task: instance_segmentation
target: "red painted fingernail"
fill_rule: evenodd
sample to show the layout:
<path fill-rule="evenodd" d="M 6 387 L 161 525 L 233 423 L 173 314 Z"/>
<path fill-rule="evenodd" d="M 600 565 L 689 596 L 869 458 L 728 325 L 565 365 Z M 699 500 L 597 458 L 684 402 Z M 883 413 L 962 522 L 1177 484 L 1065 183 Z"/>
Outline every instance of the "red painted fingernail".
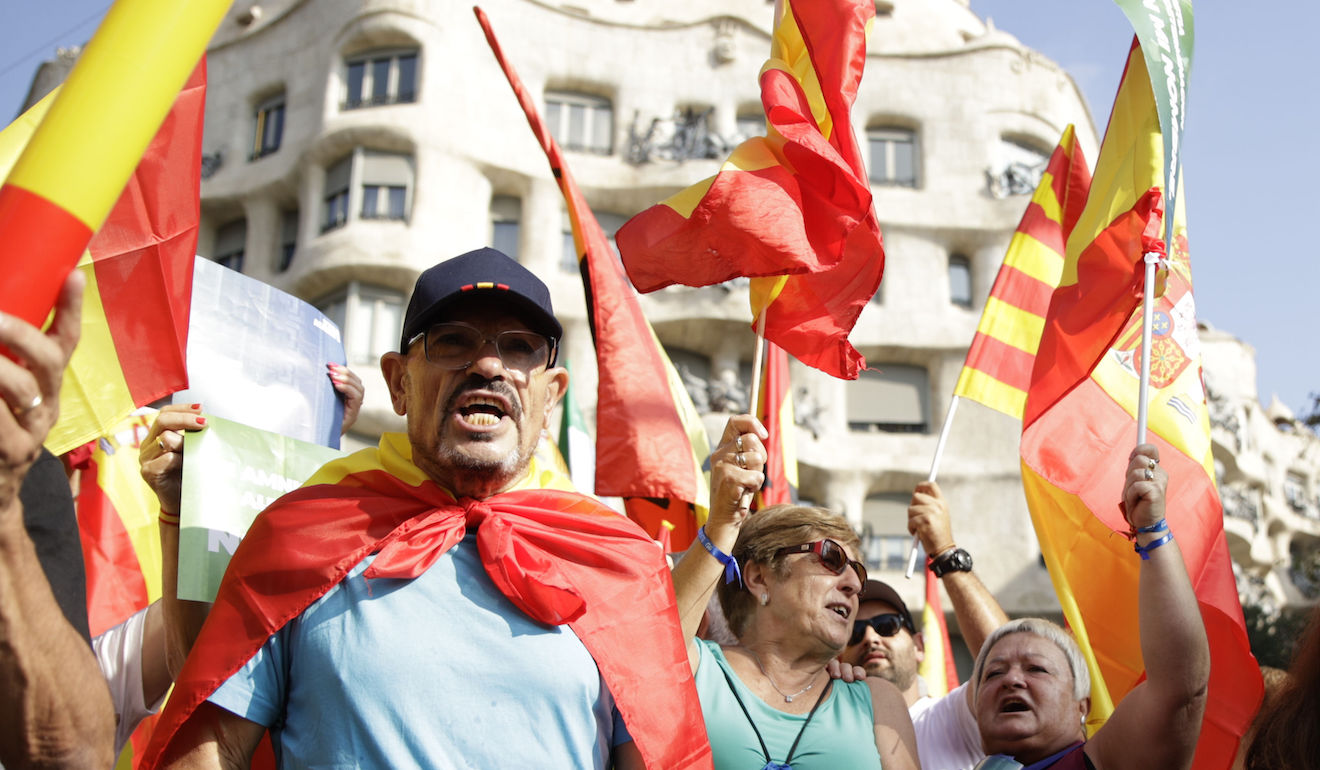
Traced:
<path fill-rule="evenodd" d="M 199 403 L 195 403 L 190 406 L 190 408 L 196 410 L 201 408 L 201 404 Z"/>
<path fill-rule="evenodd" d="M 205 425 L 206 423 L 206 418 L 200 416 L 196 418 L 196 421 L 198 425 Z"/>

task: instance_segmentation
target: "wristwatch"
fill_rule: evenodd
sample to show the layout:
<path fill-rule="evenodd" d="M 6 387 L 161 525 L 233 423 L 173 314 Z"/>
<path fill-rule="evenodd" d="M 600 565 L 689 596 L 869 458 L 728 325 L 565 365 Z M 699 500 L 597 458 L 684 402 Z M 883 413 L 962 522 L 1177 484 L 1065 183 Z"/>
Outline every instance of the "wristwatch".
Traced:
<path fill-rule="evenodd" d="M 948 573 L 957 571 L 970 572 L 973 566 L 972 558 L 966 550 L 956 547 L 940 554 L 933 560 L 929 567 L 936 577 L 942 577 Z"/>

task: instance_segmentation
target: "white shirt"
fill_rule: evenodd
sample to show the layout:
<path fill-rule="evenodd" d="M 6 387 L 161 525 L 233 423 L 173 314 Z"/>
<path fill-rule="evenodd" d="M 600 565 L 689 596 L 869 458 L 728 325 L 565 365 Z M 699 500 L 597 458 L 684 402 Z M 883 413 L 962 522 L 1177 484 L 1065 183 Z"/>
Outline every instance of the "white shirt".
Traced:
<path fill-rule="evenodd" d="M 142 686 L 142 641 L 147 609 L 144 608 L 121 623 L 92 640 L 93 648 L 103 674 L 109 686 L 116 716 L 115 755 L 119 754 L 134 730 L 143 719 L 159 710 L 163 697 L 154 704 L 145 704 Z"/>
<path fill-rule="evenodd" d="M 925 696 L 910 705 L 909 710 L 915 729 L 918 750 L 923 770 L 971 770 L 985 756 L 976 720 L 968 705 L 967 686 L 965 682 L 943 697 L 937 698 Z"/>

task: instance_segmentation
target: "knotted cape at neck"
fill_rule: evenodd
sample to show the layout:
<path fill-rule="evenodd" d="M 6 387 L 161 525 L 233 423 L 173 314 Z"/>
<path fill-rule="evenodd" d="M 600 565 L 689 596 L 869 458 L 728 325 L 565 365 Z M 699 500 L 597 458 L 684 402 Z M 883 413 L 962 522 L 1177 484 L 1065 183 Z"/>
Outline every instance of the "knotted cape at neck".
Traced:
<path fill-rule="evenodd" d="M 589 497 L 574 492 L 562 476 L 533 467 L 517 489 L 481 500 L 457 499 L 414 466 L 406 435 L 385 433 L 378 448 L 363 450 L 327 464 L 299 489 L 280 498 L 258 516 L 230 562 L 213 607 L 186 662 L 142 760 L 145 768 L 157 767 L 179 729 L 216 688 L 251 658 L 268 638 L 346 576 L 367 555 L 378 554 L 363 577 L 411 578 L 421 574 L 474 527 L 482 564 L 495 585 L 525 614 L 548 625 L 568 624 L 591 653 L 648 768 L 710 768 L 712 761 L 679 623 L 672 583 L 660 549 L 637 525 Z"/>

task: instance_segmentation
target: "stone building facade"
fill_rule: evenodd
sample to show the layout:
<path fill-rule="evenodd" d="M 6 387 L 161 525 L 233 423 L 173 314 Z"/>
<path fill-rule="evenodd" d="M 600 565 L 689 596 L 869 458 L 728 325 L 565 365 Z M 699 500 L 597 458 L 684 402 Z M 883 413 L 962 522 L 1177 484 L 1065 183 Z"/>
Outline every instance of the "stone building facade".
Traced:
<path fill-rule="evenodd" d="M 431 0 L 239 0 L 210 44 L 200 253 L 317 304 L 343 326 L 350 362 L 367 384 L 367 402 L 352 441 L 367 444 L 382 430 L 399 428 L 375 361 L 396 343 L 406 296 L 417 273 L 441 259 L 490 243 L 515 256 L 548 281 L 566 329 L 565 350 L 589 424 L 596 377 L 583 294 L 560 193 L 466 2 Z M 992 282 L 1040 170 L 1065 126 L 1075 124 L 1082 149 L 1094 160 L 1099 140 L 1078 86 L 1058 66 L 982 20 L 966 0 L 876 0 L 877 13 L 852 126 L 864 148 L 888 260 L 884 282 L 851 336 L 874 370 L 848 383 L 793 364 L 801 496 L 846 514 L 865 534 L 870 565 L 919 606 L 922 584 L 900 576 L 908 545 L 904 510 L 913 485 L 926 477 L 954 385 Z M 533 95 L 603 227 L 610 234 L 631 215 L 713 172 L 739 138 L 764 130 L 756 75 L 768 52 L 774 3 L 766 0 L 488 0 L 483 4 L 508 57 Z M 1214 332 L 1206 369 L 1216 398 L 1215 445 L 1228 490 L 1228 530 L 1245 584 L 1289 603 L 1303 599 L 1279 566 L 1280 553 L 1317 537 L 1317 452 L 1312 434 L 1285 430 L 1255 402 L 1250 350 Z M 956 539 L 975 555 L 977 569 L 1010 613 L 1056 614 L 1058 608 L 1031 531 L 1018 472 L 1017 422 L 975 404 L 961 407 L 938 475 L 953 507 Z M 754 342 L 748 323 L 746 283 L 700 288 L 673 287 L 643 298 L 643 306 L 714 432 L 746 394 Z M 1220 364 L 1232 375 L 1209 376 Z"/>

